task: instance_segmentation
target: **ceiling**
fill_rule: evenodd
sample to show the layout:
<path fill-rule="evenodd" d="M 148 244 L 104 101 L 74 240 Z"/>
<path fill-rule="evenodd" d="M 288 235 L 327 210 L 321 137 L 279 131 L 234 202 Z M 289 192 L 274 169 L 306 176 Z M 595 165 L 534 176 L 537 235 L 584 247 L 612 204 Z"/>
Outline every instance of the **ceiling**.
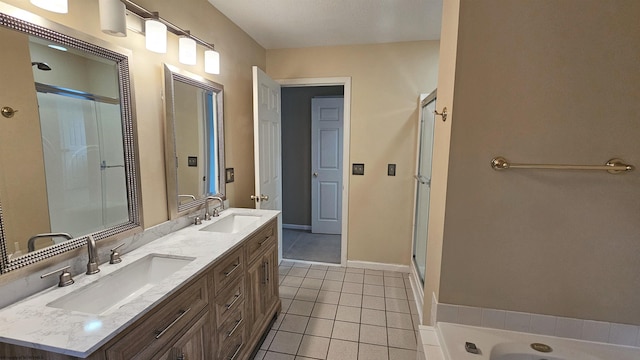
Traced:
<path fill-rule="evenodd" d="M 267 49 L 383 43 L 422 40 L 438 40 L 440 36 L 442 5 L 442 0 L 207 0 L 246 32 L 262 46 Z"/>

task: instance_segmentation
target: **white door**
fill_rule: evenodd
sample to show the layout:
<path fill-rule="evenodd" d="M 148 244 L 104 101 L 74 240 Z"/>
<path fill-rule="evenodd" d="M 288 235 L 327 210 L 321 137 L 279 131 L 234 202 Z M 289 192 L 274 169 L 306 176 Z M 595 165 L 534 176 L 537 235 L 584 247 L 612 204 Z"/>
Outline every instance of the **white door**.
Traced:
<path fill-rule="evenodd" d="M 254 151 L 255 173 L 255 192 L 252 197 L 256 202 L 256 209 L 282 210 L 281 144 L 281 96 L 280 85 L 270 78 L 261 70 L 257 66 L 253 66 L 253 97 L 254 119 Z"/>
<path fill-rule="evenodd" d="M 342 153 L 343 131 L 343 98 L 312 98 L 312 159 L 311 163 L 312 169 L 311 187 L 312 191 L 312 233 L 340 234 L 342 226 Z"/>

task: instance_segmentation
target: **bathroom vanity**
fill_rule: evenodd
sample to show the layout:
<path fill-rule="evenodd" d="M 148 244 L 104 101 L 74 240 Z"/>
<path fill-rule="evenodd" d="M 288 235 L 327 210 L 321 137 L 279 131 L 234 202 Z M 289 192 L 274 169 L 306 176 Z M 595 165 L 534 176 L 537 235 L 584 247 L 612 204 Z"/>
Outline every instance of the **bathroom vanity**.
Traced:
<path fill-rule="evenodd" d="M 122 263 L 113 265 L 104 262 L 98 275 L 78 275 L 75 284 L 66 287 L 48 289 L 0 310 L 0 358 L 75 359 L 79 358 L 98 359 L 247 359 L 268 329 L 272 319 L 279 313 L 281 305 L 278 293 L 278 211 L 229 208 L 214 220 L 184 228 L 122 256 Z M 127 284 L 141 281 L 136 287 L 142 290 L 124 299 L 115 297 Z M 152 280 L 155 271 L 168 272 L 162 279 Z"/>

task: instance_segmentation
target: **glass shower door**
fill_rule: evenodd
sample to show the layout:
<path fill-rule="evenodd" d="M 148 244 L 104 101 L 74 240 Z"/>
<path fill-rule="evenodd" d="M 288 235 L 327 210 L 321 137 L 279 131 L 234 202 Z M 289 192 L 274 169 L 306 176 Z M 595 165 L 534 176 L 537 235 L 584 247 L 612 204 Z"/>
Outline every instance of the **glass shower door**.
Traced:
<path fill-rule="evenodd" d="M 78 96 L 73 97 L 52 93 L 37 92 L 43 146 L 50 225 L 51 232 L 66 232 L 73 235 L 89 233 L 128 221 L 128 209 L 120 112 L 119 104 L 103 103 Z"/>
<path fill-rule="evenodd" d="M 432 165 L 433 137 L 434 131 L 435 117 L 434 113 L 436 100 L 436 91 L 434 91 L 422 101 L 420 115 L 418 161 L 416 180 L 416 197 L 415 208 L 413 252 L 414 265 L 423 284 L 425 278 L 427 251 L 429 208 Z"/>

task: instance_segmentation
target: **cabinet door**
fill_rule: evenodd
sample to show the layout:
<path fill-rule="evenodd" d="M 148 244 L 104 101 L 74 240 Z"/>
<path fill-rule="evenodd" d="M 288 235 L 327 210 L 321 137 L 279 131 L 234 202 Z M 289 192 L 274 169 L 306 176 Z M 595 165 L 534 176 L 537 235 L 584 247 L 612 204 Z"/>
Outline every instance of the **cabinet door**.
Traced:
<path fill-rule="evenodd" d="M 277 300 L 279 296 L 278 263 L 278 258 L 277 247 L 273 245 L 265 254 L 263 258 L 263 266 L 266 273 L 265 282 L 263 285 L 264 303 L 264 312 L 269 311 Z"/>
<path fill-rule="evenodd" d="M 186 333 L 175 342 L 168 351 L 157 357 L 155 359 L 168 360 L 200 360 L 210 358 L 209 353 L 208 341 L 211 336 L 209 330 L 209 313 L 206 312 L 188 329 Z"/>
<path fill-rule="evenodd" d="M 247 277 L 248 297 L 246 303 L 248 307 L 248 314 L 247 331 L 250 333 L 249 338 L 253 338 L 261 326 L 266 315 L 266 311 L 264 302 L 263 283 L 265 282 L 266 276 L 264 272 L 264 263 L 261 257 L 248 266 Z"/>
<path fill-rule="evenodd" d="M 249 289 L 248 293 L 249 297 L 248 306 L 250 307 L 249 314 L 248 330 L 251 338 L 256 334 L 267 320 L 268 312 L 278 299 L 278 291 L 277 250 L 277 246 L 272 246 L 258 259 L 257 259 L 249 266 L 247 276 Z"/>

